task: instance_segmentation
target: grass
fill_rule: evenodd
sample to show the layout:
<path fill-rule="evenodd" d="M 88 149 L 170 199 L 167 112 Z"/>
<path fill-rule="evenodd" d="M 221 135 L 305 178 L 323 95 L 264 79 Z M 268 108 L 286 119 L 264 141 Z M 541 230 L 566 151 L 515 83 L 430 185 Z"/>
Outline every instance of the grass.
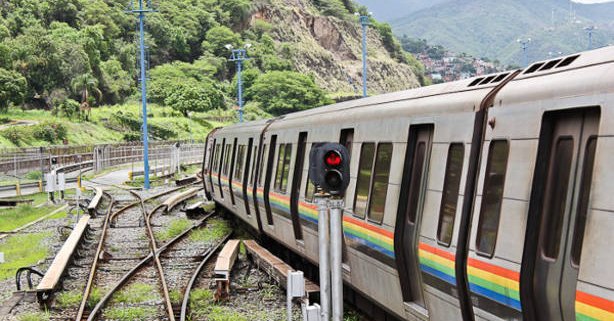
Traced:
<path fill-rule="evenodd" d="M 48 194 L 43 192 L 41 193 L 32 194 L 28 195 L 24 195 L 15 197 L 10 197 L 5 199 L 26 200 L 33 200 L 32 206 L 37 206 L 46 202 L 47 202 L 48 198 Z"/>
<path fill-rule="evenodd" d="M 173 289 L 169 291 L 169 297 L 170 299 L 172 304 L 181 304 L 182 302 L 182 293 L 177 289 Z"/>
<path fill-rule="evenodd" d="M 128 117 L 134 116 L 138 117 L 141 108 L 138 102 L 129 102 L 122 105 L 92 107 L 90 122 L 58 116 L 53 116 L 49 111 L 39 110 L 22 110 L 15 108 L 11 108 L 1 116 L 12 120 L 28 120 L 38 122 L 51 121 L 63 125 L 66 129 L 66 138 L 68 144 L 83 145 L 119 142 L 123 141 L 126 130 L 121 130 L 110 125 L 114 113 L 121 112 Z M 196 120 L 179 115 L 170 108 L 149 103 L 149 123 L 153 126 L 163 127 L 172 131 L 174 136 L 169 138 L 180 140 L 202 139 L 213 128 L 228 124 L 215 121 L 209 121 L 207 126 Z M 0 148 L 7 147 L 46 146 L 63 143 L 59 141 L 52 143 L 34 138 L 33 135 L 26 135 L 29 126 L 15 126 L 8 128 L 22 134 L 17 142 L 12 142 L 2 134 L 8 129 L 0 130 Z"/>
<path fill-rule="evenodd" d="M 33 312 L 24 314 L 20 316 L 18 320 L 21 321 L 46 321 L 50 320 L 50 314 L 47 310 L 43 312 Z"/>
<path fill-rule="evenodd" d="M 21 267 L 34 265 L 34 264 L 48 256 L 48 248 L 45 239 L 51 236 L 52 233 L 47 232 L 45 233 L 34 233 L 22 235 L 17 235 L 7 238 L 5 243 L 0 244 L 0 252 L 4 252 L 6 262 L 0 265 L 0 280 L 5 280 L 14 277 L 17 269 Z"/>
<path fill-rule="evenodd" d="M 62 292 L 58 294 L 56 300 L 59 307 L 64 308 L 74 307 L 78 307 L 80 303 L 82 298 L 82 294 L 80 291 L 72 290 L 73 291 Z"/>
<path fill-rule="evenodd" d="M 246 321 L 248 320 L 247 316 L 241 313 L 235 311 L 228 307 L 220 306 L 212 306 L 208 316 L 208 320 L 213 321 Z"/>
<path fill-rule="evenodd" d="M 127 321 L 146 320 L 151 318 L 151 316 L 156 315 L 158 309 L 151 307 L 115 307 L 105 310 L 105 319 L 115 320 L 122 321 Z"/>
<path fill-rule="evenodd" d="M 191 291 L 189 301 L 190 311 L 192 315 L 192 319 L 199 319 L 203 317 L 208 315 L 210 306 L 213 304 L 214 296 L 213 291 L 206 289 L 195 289 Z"/>
<path fill-rule="evenodd" d="M 60 207 L 59 205 L 45 206 L 37 208 L 27 204 L 21 204 L 13 208 L 5 209 L 0 210 L 0 231 L 5 232 L 12 230 L 35 220 L 43 216 Z"/>
<path fill-rule="evenodd" d="M 199 241 L 209 243 L 213 242 L 222 238 L 231 231 L 231 229 L 227 221 L 217 218 L 213 218 L 208 222 L 206 227 L 193 231 L 191 235 L 190 234 L 190 239 L 194 241 Z"/>
<path fill-rule="evenodd" d="M 90 294 L 87 301 L 87 305 L 90 309 L 94 307 L 101 299 L 103 295 L 103 291 L 99 288 L 95 287 L 91 289 Z"/>
<path fill-rule="evenodd" d="M 156 232 L 156 239 L 162 241 L 166 241 L 171 239 L 175 237 L 180 234 L 193 225 L 188 219 L 184 218 L 180 218 L 173 221 L 169 224 L 168 228 L 162 231 Z"/>
<path fill-rule="evenodd" d="M 150 285 L 146 284 L 139 283 L 135 283 L 130 285 L 115 295 L 112 302 L 118 303 L 133 304 L 146 302 L 153 301 L 159 298 L 157 293 L 157 289 Z"/>

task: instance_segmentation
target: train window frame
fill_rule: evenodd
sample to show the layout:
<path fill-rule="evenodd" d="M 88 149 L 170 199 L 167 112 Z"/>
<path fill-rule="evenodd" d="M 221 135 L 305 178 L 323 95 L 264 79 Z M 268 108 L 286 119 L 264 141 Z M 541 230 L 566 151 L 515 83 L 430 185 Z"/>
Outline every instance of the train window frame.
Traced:
<path fill-rule="evenodd" d="M 243 179 L 243 172 L 245 163 L 244 162 L 246 145 L 244 144 L 239 144 L 238 146 L 236 158 L 235 162 L 235 166 L 233 176 L 233 181 L 242 181 Z"/>
<path fill-rule="evenodd" d="M 285 149 L 283 162 L 282 165 L 280 182 L 279 187 L 279 191 L 285 194 L 287 194 L 287 189 L 289 180 L 290 166 L 291 159 L 292 153 L 292 143 L 286 143 L 284 149 Z"/>
<path fill-rule="evenodd" d="M 264 163 L 265 159 L 264 158 L 268 150 L 267 148 L 267 144 L 263 144 L 260 155 L 260 165 L 259 170 L 256 176 L 261 176 L 255 178 L 258 180 L 257 185 L 259 187 L 264 187 L 265 173 Z"/>
<path fill-rule="evenodd" d="M 230 166 L 231 150 L 232 144 L 228 143 L 227 145 L 226 143 L 226 148 L 224 152 L 225 152 L 222 169 L 222 175 L 224 175 L 227 179 L 228 177 L 228 171 Z"/>
<path fill-rule="evenodd" d="M 494 139 L 490 141 L 486 167 L 484 174 L 484 180 L 480 210 L 476 232 L 475 245 L 476 253 L 480 256 L 491 259 L 495 254 L 500 226 L 502 207 L 504 199 L 505 186 L 509 164 L 510 148 L 510 141 L 507 139 Z M 495 204 L 494 211 L 490 214 L 496 214 L 496 222 L 494 230 L 494 237 L 490 246 L 485 250 L 480 244 L 487 220 L 493 218 L 487 218 L 488 213 L 486 213 L 487 206 L 486 202 L 489 201 L 487 193 L 491 193 L 494 189 L 492 180 L 493 176 L 488 173 L 492 173 L 493 159 L 495 156 L 495 149 L 498 143 L 505 143 L 505 160 L 502 173 L 496 173 L 501 176 L 500 187 L 500 195 L 492 194 L 496 198 L 496 202 L 490 202 Z"/>
<path fill-rule="evenodd" d="M 286 143 L 280 143 L 277 147 L 277 157 L 275 163 L 275 169 L 274 184 L 273 189 L 276 191 L 280 191 L 281 180 L 283 175 L 282 171 L 283 167 L 283 163 L 285 158 L 285 153 L 286 149 L 285 147 Z"/>
<path fill-rule="evenodd" d="M 378 142 L 375 150 L 374 159 L 374 163 L 372 168 L 368 200 L 366 215 L 367 221 L 373 223 L 380 225 L 382 224 L 385 216 L 386 205 L 386 201 L 388 196 L 388 189 L 390 185 L 390 174 L 394 152 L 394 144 L 391 142 Z M 384 147 L 389 145 L 390 149 L 390 157 L 387 166 L 385 183 L 383 188 L 384 192 L 383 205 L 381 215 L 382 216 L 378 219 L 373 218 L 372 208 L 374 203 L 374 192 L 376 188 L 376 181 L 377 177 L 376 172 L 381 161 L 380 156 L 380 148 Z"/>
<path fill-rule="evenodd" d="M 212 171 L 216 173 L 219 173 L 219 169 L 220 163 L 219 165 L 220 148 L 220 144 L 219 142 L 215 145 L 214 150 L 215 148 L 213 162 Z"/>
<path fill-rule="evenodd" d="M 596 156 L 598 139 L 598 135 L 592 135 L 588 137 L 584 151 L 582 167 L 582 173 L 580 179 L 580 194 L 578 197 L 578 201 L 574 226 L 570 255 L 571 266 L 577 269 L 580 267 L 582 250 L 586 228 L 587 219 L 590 208 L 590 197 L 592 193 L 591 187 L 594 176 L 594 168 Z"/>
<path fill-rule="evenodd" d="M 248 185 L 254 186 L 254 179 L 256 171 L 257 166 L 258 152 L 258 145 L 256 144 L 254 144 L 253 149 L 253 155 L 251 171 L 250 176 L 249 183 Z"/>
<path fill-rule="evenodd" d="M 462 142 L 453 142 L 449 144 L 443 183 L 441 201 L 439 211 L 439 217 L 437 225 L 437 233 L 436 238 L 439 245 L 446 247 L 451 247 L 454 231 L 455 221 L 458 209 L 458 202 L 460 195 L 460 185 L 462 178 L 465 154 L 465 144 Z M 445 219 L 449 219 L 450 232 L 445 234 L 445 240 L 442 236 L 442 229 L 445 223 Z M 454 163 L 457 159 L 454 158 L 454 152 L 460 152 L 460 163 Z M 447 213 L 446 208 L 453 204 L 454 211 Z M 460 148 L 460 151 L 454 151 L 455 148 Z M 453 178 L 455 173 L 458 178 Z"/>
<path fill-rule="evenodd" d="M 375 157 L 377 149 L 377 142 L 362 142 L 359 157 L 359 163 L 356 181 L 355 190 L 352 209 L 352 215 L 359 218 L 364 220 L 367 216 L 369 205 L 370 189 L 372 184 L 371 182 L 373 178 L 373 170 L 375 161 Z M 370 164 L 369 171 L 369 175 L 367 184 L 366 202 L 364 208 L 364 213 L 361 214 L 357 212 L 356 207 L 358 199 L 359 191 L 359 186 L 361 182 L 361 176 L 361 169 L 365 163 Z M 363 151 L 365 150 L 365 146 L 370 146 L 373 145 L 373 151 L 369 161 L 369 158 L 363 159 Z"/>
<path fill-rule="evenodd" d="M 543 259 L 554 262 L 561 257 L 561 248 L 565 249 L 565 247 L 561 247 L 561 240 L 563 237 L 563 231 L 565 206 L 569 192 L 569 181 L 573 179 L 571 171 L 574 164 L 574 154 L 577 150 L 576 141 L 572 135 L 559 135 L 553 143 L 554 149 L 552 154 L 557 161 L 549 163 L 556 168 L 548 168 L 553 173 L 562 173 L 567 175 L 565 184 L 561 184 L 560 176 L 552 175 L 551 177 L 557 179 L 558 184 L 551 184 L 548 182 L 546 186 L 565 186 L 565 192 L 560 194 L 566 197 L 562 203 L 560 199 L 556 201 L 556 191 L 552 191 L 553 195 L 549 195 L 548 189 L 545 193 L 546 200 L 550 199 L 552 205 L 559 205 L 560 214 L 558 216 L 552 213 L 553 211 L 552 206 L 544 204 L 543 217 L 544 221 L 541 225 L 556 228 L 544 228 L 543 238 L 540 247 L 540 252 Z M 570 142 L 571 146 L 567 149 L 569 165 L 566 171 L 562 160 L 564 149 L 570 146 L 563 147 L 562 142 Z M 558 220 L 558 228 L 553 224 L 553 218 Z M 560 149 L 562 151 L 560 155 L 558 153 Z"/>

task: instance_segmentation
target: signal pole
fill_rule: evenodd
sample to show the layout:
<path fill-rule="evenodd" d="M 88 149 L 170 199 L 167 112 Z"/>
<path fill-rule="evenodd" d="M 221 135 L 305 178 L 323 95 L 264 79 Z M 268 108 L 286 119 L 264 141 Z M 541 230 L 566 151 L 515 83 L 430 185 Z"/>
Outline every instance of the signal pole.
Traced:
<path fill-rule="evenodd" d="M 521 44 L 523 52 L 523 65 L 524 67 L 528 66 L 528 58 L 527 51 L 528 45 L 531 41 L 531 38 L 523 39 L 518 38 L 517 41 L 520 45 Z"/>
<path fill-rule="evenodd" d="M 248 43 L 249 44 L 245 44 L 244 48 L 234 49 L 232 45 L 228 44 L 225 47 L 232 52 L 229 61 L 236 62 L 237 68 L 238 95 L 239 115 L 239 120 L 242 124 L 243 120 L 243 108 L 242 89 L 243 91 L 242 84 L 242 65 L 243 61 L 251 59 L 247 55 L 247 51 L 252 45 Z"/>
<path fill-rule="evenodd" d="M 370 24 L 370 17 L 371 13 L 368 15 L 362 15 L 356 11 L 355 15 L 359 17 L 359 21 L 361 25 L 362 29 L 362 56 L 363 70 L 362 74 L 363 82 L 363 97 L 367 97 L 367 28 Z"/>
<path fill-rule="evenodd" d="M 144 30 L 145 14 L 147 13 L 156 12 L 149 7 L 144 6 L 143 1 L 145 0 L 139 0 L 138 9 L 134 9 L 134 5 L 131 1 L 131 8 L 126 12 L 131 13 L 138 13 L 139 20 L 140 64 L 140 76 L 142 108 L 142 117 L 143 121 L 142 128 L 143 143 L 144 181 L 144 189 L 148 190 L 150 187 L 149 173 L 148 144 L 147 110 L 147 105 L 146 88 L 147 84 L 146 80 L 146 62 L 145 57 Z M 151 6 L 151 0 L 148 4 Z"/>
<path fill-rule="evenodd" d="M 587 31 L 588 35 L 588 50 L 591 50 L 592 48 L 592 35 L 595 29 L 596 29 L 595 26 L 591 25 L 592 26 L 585 27 L 584 30 Z"/>

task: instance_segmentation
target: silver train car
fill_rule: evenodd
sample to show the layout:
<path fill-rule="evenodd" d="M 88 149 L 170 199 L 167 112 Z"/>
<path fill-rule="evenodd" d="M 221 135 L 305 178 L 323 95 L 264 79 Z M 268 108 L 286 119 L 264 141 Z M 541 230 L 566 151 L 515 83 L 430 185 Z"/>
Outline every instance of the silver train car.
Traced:
<path fill-rule="evenodd" d="M 313 143 L 335 141 L 346 145 L 351 154 L 351 182 L 345 196 L 344 227 L 344 282 L 349 287 L 400 320 L 614 320 L 614 257 L 612 249 L 614 222 L 614 50 L 613 46 L 531 64 L 529 68 L 346 102 L 287 115 L 274 119 L 244 123 L 217 129 L 208 136 L 203 165 L 205 191 L 218 203 L 254 229 L 316 265 L 318 260 L 317 212 L 308 175 L 308 154 Z"/>

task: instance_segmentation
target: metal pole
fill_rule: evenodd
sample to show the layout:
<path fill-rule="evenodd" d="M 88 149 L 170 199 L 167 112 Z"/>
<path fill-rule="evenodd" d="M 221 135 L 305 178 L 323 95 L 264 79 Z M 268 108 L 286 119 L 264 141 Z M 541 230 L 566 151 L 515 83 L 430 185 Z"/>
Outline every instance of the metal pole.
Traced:
<path fill-rule="evenodd" d="M 329 240 L 328 203 L 328 199 L 321 194 L 317 195 L 316 194 L 319 214 L 318 218 L 319 254 L 319 268 L 320 290 L 321 320 L 328 321 L 330 317 L 330 280 L 329 257 Z"/>
<path fill-rule="evenodd" d="M 343 199 L 335 199 L 330 202 L 331 207 L 330 212 L 330 227 L 331 249 L 331 256 L 332 296 L 332 321 L 343 321 L 343 285 L 342 262 L 342 237 L 343 232 L 342 223 L 342 209 L 344 205 Z"/>
<path fill-rule="evenodd" d="M 132 12 L 138 12 L 139 16 L 140 53 L 140 73 L 141 89 L 142 111 L 143 124 L 142 125 L 143 146 L 144 154 L 143 158 L 144 168 L 144 189 L 150 189 L 149 173 L 148 150 L 148 137 L 147 114 L 146 80 L 146 67 L 145 54 L 144 31 L 145 12 L 152 12 L 143 7 L 143 0 L 139 0 L 139 10 L 132 10 Z"/>
<path fill-rule="evenodd" d="M 363 97 L 367 97 L 367 27 L 369 24 L 369 16 L 360 16 L 360 21 L 362 28 L 362 56 L 363 70 L 362 74 L 363 78 Z"/>
<path fill-rule="evenodd" d="M 238 95 L 239 115 L 239 120 L 242 124 L 243 120 L 243 109 L 242 88 L 242 59 L 238 59 L 237 62 L 237 69 L 238 75 L 237 73 L 238 81 Z"/>

